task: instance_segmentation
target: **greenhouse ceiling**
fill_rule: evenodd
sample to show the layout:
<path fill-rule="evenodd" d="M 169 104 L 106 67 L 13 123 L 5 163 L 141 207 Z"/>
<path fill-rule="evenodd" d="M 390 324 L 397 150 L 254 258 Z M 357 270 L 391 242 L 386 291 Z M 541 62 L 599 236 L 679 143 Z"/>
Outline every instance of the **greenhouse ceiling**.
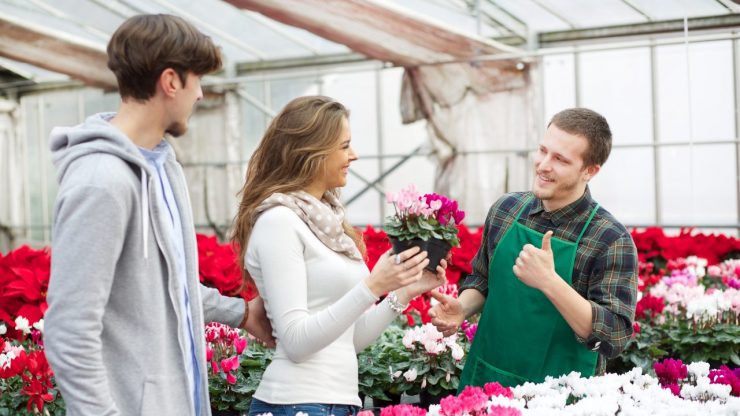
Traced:
<path fill-rule="evenodd" d="M 375 59 L 403 66 L 411 66 L 473 59 L 480 55 L 510 54 L 574 41 L 680 32 L 686 18 L 690 30 L 706 30 L 740 26 L 740 5 L 731 0 L 226 0 L 0 0 L 0 91 L 16 90 L 33 85 L 79 80 L 87 84 L 109 88 L 115 85 L 113 77 L 105 66 L 105 46 L 112 32 L 126 18 L 138 13 L 165 13 L 178 15 L 194 23 L 222 47 L 227 65 L 224 73 L 231 76 L 255 71 L 300 66 L 343 63 Z"/>

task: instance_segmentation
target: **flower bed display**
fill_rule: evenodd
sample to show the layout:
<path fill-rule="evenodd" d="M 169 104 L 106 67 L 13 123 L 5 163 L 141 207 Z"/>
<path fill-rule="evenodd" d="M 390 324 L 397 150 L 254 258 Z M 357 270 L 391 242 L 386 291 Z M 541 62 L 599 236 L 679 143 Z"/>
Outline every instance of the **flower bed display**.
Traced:
<path fill-rule="evenodd" d="M 687 230 L 674 237 L 664 235 L 661 229 L 652 229 L 633 233 L 640 258 L 639 285 L 640 297 L 637 309 L 636 333 L 621 356 L 610 363 L 609 372 L 622 373 L 584 379 L 573 375 L 536 385 L 512 388 L 512 398 L 488 394 L 485 414 L 612 414 L 598 409 L 612 409 L 615 403 L 621 409 L 637 409 L 634 414 L 732 414 L 729 409 L 737 409 L 738 375 L 740 340 L 740 240 L 723 236 L 692 235 Z M 63 402 L 55 387 L 53 375 L 43 354 L 43 316 L 47 308 L 46 299 L 50 270 L 49 250 L 34 250 L 24 246 L 0 256 L 0 414 L 64 414 Z M 411 302 L 401 326 L 394 326 L 360 356 L 360 388 L 371 396 L 413 394 L 440 386 L 440 390 L 454 388 L 456 373 L 464 362 L 455 346 L 428 334 L 418 338 L 422 342 L 403 340 L 408 327 L 429 322 L 430 296 L 422 295 Z M 245 408 L 272 353 L 253 342 L 243 349 L 243 332 L 219 327 L 219 337 L 210 336 L 212 354 L 208 359 L 216 364 L 216 371 L 210 375 L 211 394 L 219 408 Z M 254 288 L 242 286 L 232 246 L 218 243 L 215 237 L 198 237 L 201 281 L 229 295 L 251 299 L 255 294 Z M 461 278 L 471 272 L 470 263 L 480 244 L 482 229 L 472 230 L 460 224 L 458 231 L 460 246 L 452 249 L 452 259 L 447 271 L 448 285 L 441 290 L 453 295 Z M 368 249 L 366 262 L 370 268 L 391 247 L 384 232 L 367 226 L 364 234 Z M 475 331 L 475 323 L 469 323 L 453 340 L 464 349 Z M 465 406 L 449 400 L 445 406 L 431 408 L 430 413 L 448 416 Z M 446 346 L 445 358 L 428 356 L 419 348 L 436 348 L 440 342 Z M 401 408 L 385 408 L 385 414 L 404 412 Z M 480 400 L 481 394 L 471 392 L 467 400 Z M 217 355 L 218 347 L 227 352 L 225 357 Z M 694 362 L 683 373 L 683 362 Z"/>

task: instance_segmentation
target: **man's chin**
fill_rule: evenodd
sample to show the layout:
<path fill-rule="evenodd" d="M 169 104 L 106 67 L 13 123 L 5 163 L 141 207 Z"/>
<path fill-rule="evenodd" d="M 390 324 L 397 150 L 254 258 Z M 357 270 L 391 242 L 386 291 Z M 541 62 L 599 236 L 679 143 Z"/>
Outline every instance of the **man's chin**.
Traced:
<path fill-rule="evenodd" d="M 173 137 L 179 137 L 185 134 L 186 133 L 188 128 L 187 125 L 179 124 L 178 124 L 170 126 L 167 130 L 166 128 L 165 133 L 168 134 Z"/>
<path fill-rule="evenodd" d="M 552 193 L 547 192 L 543 190 L 539 189 L 535 187 L 532 191 L 535 197 L 541 200 L 547 200 L 551 198 L 552 198 Z"/>

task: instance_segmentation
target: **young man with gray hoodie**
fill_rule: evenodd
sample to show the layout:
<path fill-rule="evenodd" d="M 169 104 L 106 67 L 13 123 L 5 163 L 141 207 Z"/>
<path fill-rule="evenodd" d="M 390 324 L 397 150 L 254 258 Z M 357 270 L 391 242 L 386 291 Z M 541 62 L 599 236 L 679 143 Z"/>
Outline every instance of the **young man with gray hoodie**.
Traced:
<path fill-rule="evenodd" d="M 181 18 L 167 15 L 142 15 L 129 18 L 113 35 L 108 45 L 108 65 L 117 78 L 122 102 L 118 112 L 92 115 L 81 126 L 54 129 L 51 134 L 51 148 L 59 179 L 53 233 L 51 275 L 45 319 L 45 348 L 69 415 L 210 415 L 204 333 L 204 323 L 214 321 L 245 328 L 252 334 L 272 344 L 271 330 L 259 298 L 248 305 L 241 299 L 225 297 L 199 283 L 195 233 L 185 177 L 170 145 L 163 138 L 166 132 L 175 137 L 184 134 L 194 105 L 202 96 L 200 77 L 221 68 L 221 54 L 211 40 Z"/>

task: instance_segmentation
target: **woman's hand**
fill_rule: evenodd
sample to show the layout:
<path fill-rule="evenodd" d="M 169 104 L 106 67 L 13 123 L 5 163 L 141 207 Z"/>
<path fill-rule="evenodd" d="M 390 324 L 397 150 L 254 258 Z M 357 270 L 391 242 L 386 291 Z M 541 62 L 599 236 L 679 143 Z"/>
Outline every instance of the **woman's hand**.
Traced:
<path fill-rule="evenodd" d="M 419 295 L 434 289 L 446 283 L 447 281 L 446 276 L 447 260 L 442 259 L 436 269 L 436 273 L 425 269 L 423 271 L 421 279 L 402 288 L 396 291 L 400 303 L 407 304 L 410 300 Z"/>
<path fill-rule="evenodd" d="M 426 251 L 420 252 L 420 247 L 413 247 L 398 254 L 394 254 L 392 249 L 381 256 L 365 282 L 375 296 L 379 297 L 389 292 L 416 282 L 422 279 L 422 272 L 429 262 Z"/>

